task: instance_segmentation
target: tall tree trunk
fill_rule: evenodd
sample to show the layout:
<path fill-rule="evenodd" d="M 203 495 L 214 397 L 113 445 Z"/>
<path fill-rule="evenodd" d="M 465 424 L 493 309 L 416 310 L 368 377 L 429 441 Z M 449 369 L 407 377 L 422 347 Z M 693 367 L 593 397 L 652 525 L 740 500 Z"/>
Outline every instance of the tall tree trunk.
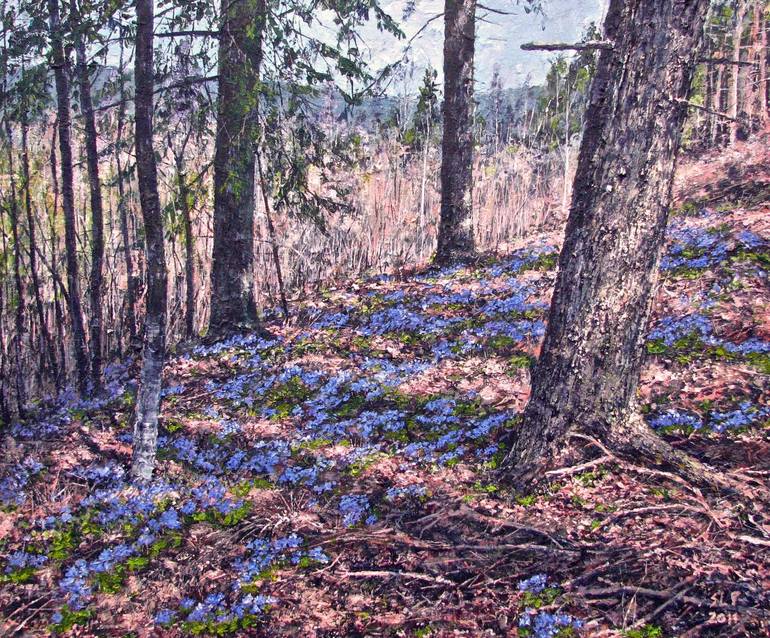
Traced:
<path fill-rule="evenodd" d="M 12 132 L 10 121 L 5 113 L 5 130 L 7 138 L 8 170 L 10 189 L 8 206 L 11 228 L 11 235 L 13 255 L 13 276 L 16 289 L 15 311 L 14 316 L 15 320 L 14 325 L 15 332 L 13 336 L 15 363 L 17 412 L 20 418 L 24 418 L 26 410 L 26 388 L 24 378 L 23 353 L 23 336 L 25 332 L 25 301 L 24 288 L 21 275 L 21 246 L 19 228 L 19 214 L 14 170 L 13 143 Z"/>
<path fill-rule="evenodd" d="M 184 163 L 184 148 L 180 153 L 175 153 L 178 194 L 181 211 L 185 254 L 185 337 L 190 340 L 194 335 L 195 301 L 195 290 L 194 243 L 190 205 L 190 195 Z M 168 144 L 171 145 L 171 139 Z"/>
<path fill-rule="evenodd" d="M 117 116 L 115 154 L 118 194 L 118 207 L 123 254 L 126 270 L 126 312 L 125 321 L 128 326 L 129 340 L 132 345 L 137 341 L 135 306 L 136 293 L 128 216 L 127 196 L 124 183 L 124 168 L 122 164 L 122 153 L 123 133 L 126 111 L 126 99 L 124 69 L 124 57 L 123 40 L 121 39 L 118 71 L 119 75 L 119 104 Z"/>
<path fill-rule="evenodd" d="M 3 318 L 5 311 L 5 268 L 3 268 L 2 278 L 0 276 L 0 425 L 4 427 L 10 425 L 12 419 L 11 412 L 8 403 L 6 388 L 7 373 L 6 368 L 6 342 Z"/>
<path fill-rule="evenodd" d="M 102 354 L 103 350 L 102 337 L 103 315 L 102 307 L 103 295 L 104 228 L 103 219 L 103 211 L 97 142 L 97 132 L 91 94 L 91 88 L 85 43 L 78 29 L 74 27 L 75 40 L 76 68 L 78 79 L 81 110 L 84 122 L 85 142 L 91 210 L 91 268 L 89 284 L 90 312 L 90 333 L 91 379 L 94 391 L 98 391 L 101 386 Z M 78 17 L 79 13 L 76 0 L 71 1 L 72 18 Z"/>
<path fill-rule="evenodd" d="M 741 46 L 744 22 L 747 6 L 747 0 L 738 0 L 737 4 L 733 34 L 732 51 L 732 55 L 731 60 L 733 63 L 731 71 L 731 77 L 728 98 L 728 114 L 732 119 L 730 126 L 729 140 L 732 145 L 737 140 L 740 123 L 738 120 L 740 91 L 739 90 L 741 70 L 739 63 L 741 60 Z"/>
<path fill-rule="evenodd" d="M 59 376 L 57 360 L 46 318 L 42 299 L 41 286 L 37 265 L 37 248 L 35 227 L 31 196 L 31 178 L 28 143 L 28 123 L 26 109 L 23 109 L 21 116 L 22 172 L 25 207 L 29 245 L 30 274 L 32 281 L 33 292 L 42 343 L 41 353 L 47 358 L 50 375 L 49 379 L 56 380 Z"/>
<path fill-rule="evenodd" d="M 586 119 L 587 125 L 581 146 L 571 206 L 542 353 L 534 371 L 532 393 L 521 426 L 516 430 L 508 463 L 516 480 L 537 477 L 566 446 L 567 433 L 576 429 L 602 440 L 615 451 L 663 461 L 689 476 L 702 479 L 705 469 L 687 456 L 674 451 L 633 414 L 645 337 L 668 216 L 674 170 L 687 110 L 685 102 L 695 67 L 709 0 L 662 2 L 658 0 L 611 0 L 605 24 L 607 37 L 615 47 L 601 52 Z"/>
<path fill-rule="evenodd" d="M 258 130 L 259 76 L 262 59 L 262 41 L 265 22 L 265 0 L 225 0 L 219 43 L 219 82 L 217 127 L 214 166 L 214 241 L 212 258 L 210 334 L 215 335 L 257 326 L 257 315 L 254 294 L 253 270 L 254 266 L 255 152 Z"/>
<path fill-rule="evenodd" d="M 765 4 L 764 0 L 757 0 L 754 7 L 755 17 L 759 34 L 759 44 L 757 56 L 758 74 L 758 99 L 759 119 L 762 126 L 766 128 L 770 120 L 770 114 L 768 111 L 768 90 L 769 90 L 767 73 L 768 59 L 767 23 L 765 19 Z"/>
<path fill-rule="evenodd" d="M 88 360 L 80 296 L 79 271 L 77 256 L 77 244 L 71 139 L 70 98 L 69 73 L 67 59 L 65 55 L 59 7 L 59 0 L 48 0 L 52 56 L 57 98 L 57 116 L 59 127 L 58 133 L 61 161 L 61 186 L 64 217 L 66 262 L 69 310 L 78 385 L 81 396 L 86 394 L 88 380 Z"/>
<path fill-rule="evenodd" d="M 162 373 L 164 363 L 167 304 L 167 274 L 165 256 L 163 226 L 157 180 L 157 170 L 153 146 L 153 0 L 136 0 L 137 24 L 135 66 L 135 132 L 139 194 L 144 223 L 147 270 L 147 285 L 143 356 L 134 430 L 132 476 L 137 482 L 148 482 L 151 478 L 155 462 Z"/>
<path fill-rule="evenodd" d="M 50 161 L 51 181 L 53 193 L 53 198 L 51 214 L 49 220 L 49 234 L 51 242 L 51 271 L 53 282 L 54 316 L 59 353 L 58 351 L 60 365 L 56 382 L 57 389 L 61 389 L 64 382 L 62 370 L 66 371 L 66 362 L 64 324 L 64 315 L 60 302 L 60 295 L 67 296 L 64 287 L 59 285 L 60 281 L 57 271 L 58 266 L 56 221 L 59 205 L 59 194 L 56 144 L 58 133 L 58 120 L 53 121 L 50 154 Z"/>
<path fill-rule="evenodd" d="M 266 179 L 263 171 L 259 151 L 256 154 L 256 162 L 260 183 L 260 190 L 262 195 L 269 240 L 271 247 L 271 252 L 276 273 L 280 301 L 285 323 L 289 321 L 289 311 L 281 265 L 275 229 L 272 219 L 268 195 Z"/>
<path fill-rule="evenodd" d="M 475 20 L 476 0 L 446 0 L 444 18 L 444 56 L 443 65 L 445 85 L 443 107 L 443 128 L 441 174 L 441 200 L 437 250 L 434 260 L 440 265 L 468 258 L 473 254 L 474 246 L 472 211 L 472 184 L 473 138 L 472 116 L 473 104 L 473 74 L 475 39 Z"/>

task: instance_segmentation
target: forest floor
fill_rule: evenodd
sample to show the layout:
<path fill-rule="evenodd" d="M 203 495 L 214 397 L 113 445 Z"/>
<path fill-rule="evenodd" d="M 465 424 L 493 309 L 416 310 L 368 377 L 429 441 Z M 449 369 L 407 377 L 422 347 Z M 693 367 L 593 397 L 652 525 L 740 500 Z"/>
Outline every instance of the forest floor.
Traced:
<path fill-rule="evenodd" d="M 337 636 L 626 636 L 630 638 L 768 635 L 770 624 L 770 510 L 766 497 L 770 480 L 770 291 L 770 196 L 762 196 L 770 177 L 758 171 L 743 173 L 743 189 L 709 175 L 709 167 L 730 160 L 723 155 L 682 167 L 679 209 L 672 218 L 639 398 L 646 420 L 674 445 L 733 475 L 760 497 L 709 495 L 670 475 L 614 458 L 588 441 L 580 441 L 587 463 L 554 471 L 542 491 L 527 496 L 510 491 L 499 469 L 506 436 L 528 398 L 529 369 L 537 355 L 555 272 L 558 232 L 534 237 L 512 254 L 465 267 L 349 282 L 297 306 L 291 324 L 267 323 L 271 338 L 250 337 L 191 348 L 170 358 L 165 377 L 157 483 L 141 491 L 125 482 L 131 447 L 134 367 L 112 365 L 105 396 L 84 402 L 65 396 L 4 436 L 0 486 L 0 631 L 4 635 L 140 636 L 225 635 L 328 637 Z M 714 169 L 729 177 L 727 162 Z"/>

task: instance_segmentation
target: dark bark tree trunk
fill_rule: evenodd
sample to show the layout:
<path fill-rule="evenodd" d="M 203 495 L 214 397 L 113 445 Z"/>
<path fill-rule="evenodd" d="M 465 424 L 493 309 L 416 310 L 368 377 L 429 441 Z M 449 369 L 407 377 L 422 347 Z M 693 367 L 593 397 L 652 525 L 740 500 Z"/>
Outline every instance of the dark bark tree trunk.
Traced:
<path fill-rule="evenodd" d="M 91 88 L 85 43 L 76 26 L 73 30 L 75 37 L 76 69 L 78 78 L 81 112 L 84 122 L 85 143 L 91 210 L 91 267 L 89 284 L 90 312 L 90 333 L 91 379 L 94 391 L 98 391 L 101 386 L 102 354 L 103 349 L 102 338 L 103 314 L 102 310 L 103 290 L 104 235 L 103 212 L 97 143 L 97 132 L 91 94 Z M 76 0 L 71 1 L 72 18 L 76 18 L 79 14 Z"/>
<path fill-rule="evenodd" d="M 62 370 L 66 371 L 66 362 L 64 324 L 64 315 L 60 302 L 60 293 L 63 298 L 66 294 L 57 272 L 58 260 L 56 222 L 59 205 L 59 194 L 56 143 L 58 135 L 58 120 L 55 120 L 53 125 L 50 152 L 50 166 L 53 195 L 52 209 L 49 221 L 49 233 L 51 244 L 50 252 L 51 256 L 50 269 L 53 281 L 54 309 L 54 316 L 59 352 L 58 351 L 60 365 L 56 383 L 57 389 L 62 389 L 64 381 Z"/>
<path fill-rule="evenodd" d="M 123 130 L 125 122 L 126 108 L 126 99 L 124 69 L 124 59 L 123 40 L 121 39 L 118 73 L 119 73 L 119 102 L 117 117 L 115 153 L 118 194 L 118 206 L 123 254 L 126 270 L 126 311 L 125 322 L 128 328 L 130 344 L 135 344 L 137 339 L 136 325 L 135 306 L 136 295 L 132 252 L 128 219 L 127 195 L 125 191 L 124 176 L 124 168 L 122 164 L 122 158 Z"/>
<path fill-rule="evenodd" d="M 265 176 L 262 168 L 262 164 L 259 152 L 256 152 L 256 158 L 257 172 L 259 177 L 260 185 L 260 190 L 262 195 L 266 221 L 274 266 L 275 267 L 280 300 L 285 323 L 289 321 L 289 311 L 279 253 L 276 235 L 271 213 Z"/>
<path fill-rule="evenodd" d="M 602 51 L 592 89 L 564 243 L 542 353 L 533 374 L 532 394 L 520 426 L 514 434 L 507 467 L 518 483 L 538 476 L 566 447 L 567 435 L 575 429 L 601 440 L 615 452 L 664 463 L 690 478 L 702 480 L 708 471 L 690 457 L 674 451 L 635 415 L 634 402 L 643 356 L 646 328 L 654 293 L 667 220 L 675 164 L 687 111 L 686 100 L 698 55 L 709 0 L 666 2 L 655 0 L 611 0 L 606 21 L 606 35 L 615 48 Z"/>
<path fill-rule="evenodd" d="M 214 166 L 214 238 L 211 281 L 212 294 L 209 333 L 215 335 L 256 327 L 257 321 L 253 276 L 254 260 L 254 198 L 255 148 L 258 130 L 259 76 L 262 59 L 262 41 L 265 22 L 265 0 L 225 0 L 219 44 L 219 82 L 217 127 Z"/>
<path fill-rule="evenodd" d="M 25 326 L 25 312 L 26 308 L 24 290 L 21 274 L 21 248 L 19 228 L 19 214 L 14 169 L 12 130 L 6 114 L 5 119 L 5 130 L 7 138 L 8 166 L 10 189 L 8 207 L 11 229 L 11 236 L 13 255 L 13 275 L 16 291 L 14 319 L 14 328 L 15 332 L 13 336 L 15 365 L 16 393 L 17 412 L 20 418 L 24 418 L 26 410 L 26 388 L 24 379 L 23 356 L 23 337 L 26 331 Z"/>
<path fill-rule="evenodd" d="M 69 71 L 64 49 L 62 29 L 59 8 L 59 0 L 48 0 L 51 44 L 57 99 L 57 113 L 61 168 L 61 187 L 64 216 L 66 265 L 69 312 L 79 392 L 83 395 L 86 393 L 88 380 L 88 357 L 86 349 L 85 334 L 82 314 L 77 254 L 77 245 L 71 138 Z"/>
<path fill-rule="evenodd" d="M 0 423 L 4 427 L 10 425 L 12 419 L 11 412 L 8 403 L 6 387 L 7 374 L 6 355 L 6 340 L 4 327 L 4 323 L 2 319 L 5 313 L 5 278 L 6 274 L 3 268 L 2 278 L 0 276 Z"/>
<path fill-rule="evenodd" d="M 32 207 L 30 176 L 30 168 L 28 142 L 28 130 L 29 126 L 25 109 L 21 115 L 22 172 L 25 207 L 29 245 L 29 261 L 36 312 L 38 320 L 42 344 L 41 351 L 46 358 L 49 371 L 49 378 L 55 381 L 59 376 L 57 360 L 46 318 L 42 299 L 41 286 L 37 265 L 37 249 L 34 215 Z"/>
<path fill-rule="evenodd" d="M 728 99 L 728 115 L 734 119 L 730 122 L 729 135 L 729 141 L 732 145 L 737 139 L 740 122 L 738 121 L 739 109 L 741 66 L 737 63 L 741 61 L 741 47 L 744 23 L 747 7 L 747 0 L 737 0 L 737 5 L 733 35 L 732 52 L 732 62 L 731 75 Z"/>
<path fill-rule="evenodd" d="M 157 182 L 157 170 L 153 146 L 153 0 L 136 0 L 137 24 L 135 64 L 135 132 L 139 194 L 144 223 L 147 270 L 147 284 L 143 355 L 140 383 L 137 399 L 133 446 L 132 478 L 140 483 L 151 479 L 155 462 L 162 373 L 164 361 L 167 302 L 167 273 L 165 259 L 163 224 Z"/>
<path fill-rule="evenodd" d="M 192 232 L 192 223 L 190 205 L 190 194 L 184 162 L 184 148 L 186 144 L 186 140 L 180 152 L 174 152 L 176 167 L 178 195 L 181 215 L 185 254 L 185 335 L 186 339 L 192 339 L 194 335 L 195 301 L 195 291 L 194 240 Z M 171 139 L 168 143 L 171 147 Z"/>
<path fill-rule="evenodd" d="M 765 128 L 770 120 L 770 113 L 768 113 L 768 104 L 767 100 L 768 90 L 767 65 L 767 50 L 768 46 L 767 39 L 767 25 L 764 14 L 765 1 L 757 0 L 754 6 L 754 11 L 755 27 L 759 35 L 758 40 L 757 52 L 758 82 L 757 88 L 759 117 L 760 123 Z"/>
<path fill-rule="evenodd" d="M 472 256 L 474 249 L 472 206 L 473 129 L 472 122 L 473 100 L 473 74 L 475 39 L 475 18 L 476 0 L 446 0 L 444 18 L 444 83 L 442 156 L 440 177 L 441 181 L 441 198 L 438 240 L 435 263 L 445 264 L 466 259 Z"/>

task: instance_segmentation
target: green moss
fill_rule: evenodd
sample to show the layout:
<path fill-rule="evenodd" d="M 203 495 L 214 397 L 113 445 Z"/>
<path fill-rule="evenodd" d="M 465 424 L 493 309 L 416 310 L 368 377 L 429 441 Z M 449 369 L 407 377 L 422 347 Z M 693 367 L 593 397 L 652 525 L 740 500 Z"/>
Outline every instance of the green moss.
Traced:
<path fill-rule="evenodd" d="M 523 353 L 517 353 L 509 358 L 509 367 L 514 370 L 517 370 L 521 368 L 529 368 L 534 366 L 536 359 L 530 355 Z"/>
<path fill-rule="evenodd" d="M 576 475 L 576 480 L 586 487 L 593 487 L 596 483 L 598 481 L 606 475 L 606 470 L 598 470 L 596 471 L 590 471 L 586 472 Z"/>
<path fill-rule="evenodd" d="M 623 636 L 627 638 L 663 638 L 663 632 L 660 627 L 652 625 L 644 625 L 643 627 L 635 629 L 630 629 L 623 632 Z"/>
<path fill-rule="evenodd" d="M 6 583 L 17 584 L 22 584 L 31 582 L 34 578 L 36 571 L 35 567 L 27 567 L 25 568 L 7 573 L 0 573 L 0 584 Z"/>
<path fill-rule="evenodd" d="M 140 571 L 144 569 L 149 565 L 150 561 L 149 557 L 143 556 L 134 556 L 129 558 L 126 562 L 126 566 L 129 570 L 133 572 Z"/>
<path fill-rule="evenodd" d="M 166 419 L 163 424 L 165 429 L 168 433 L 174 433 L 184 428 L 184 424 L 180 421 L 176 419 Z"/>
<path fill-rule="evenodd" d="M 126 570 L 124 565 L 119 565 L 109 572 L 98 573 L 95 578 L 95 582 L 97 587 L 100 592 L 114 594 L 119 593 L 123 588 L 125 580 Z"/>
<path fill-rule="evenodd" d="M 388 457 L 388 455 L 382 452 L 378 452 L 357 460 L 349 467 L 347 471 L 350 476 L 354 478 L 361 476 L 367 469 L 377 463 L 378 461 Z"/>
<path fill-rule="evenodd" d="M 48 553 L 49 557 L 53 560 L 62 561 L 68 558 L 74 549 L 78 546 L 79 542 L 77 534 L 73 526 L 63 530 L 55 530 L 50 537 L 50 549 Z"/>
<path fill-rule="evenodd" d="M 529 507 L 535 504 L 538 500 L 538 496 L 533 494 L 518 496 L 515 498 L 515 502 L 519 505 L 525 507 Z"/>
<path fill-rule="evenodd" d="M 770 353 L 751 353 L 746 356 L 747 360 L 762 373 L 770 375 Z"/>
<path fill-rule="evenodd" d="M 346 401 L 335 408 L 331 413 L 342 419 L 348 419 L 358 415 L 366 404 L 366 399 L 364 395 L 353 395 Z"/>
<path fill-rule="evenodd" d="M 522 601 L 524 606 L 528 608 L 540 609 L 545 606 L 553 604 L 561 593 L 561 589 L 554 587 L 549 587 L 536 594 L 528 591 L 523 592 L 523 597 Z"/>
<path fill-rule="evenodd" d="M 251 502 L 245 501 L 242 505 L 226 514 L 222 514 L 217 510 L 212 508 L 202 512 L 197 512 L 191 517 L 194 522 L 207 522 L 220 527 L 232 527 L 244 520 L 251 510 Z M 179 541 L 181 544 L 181 535 Z"/>

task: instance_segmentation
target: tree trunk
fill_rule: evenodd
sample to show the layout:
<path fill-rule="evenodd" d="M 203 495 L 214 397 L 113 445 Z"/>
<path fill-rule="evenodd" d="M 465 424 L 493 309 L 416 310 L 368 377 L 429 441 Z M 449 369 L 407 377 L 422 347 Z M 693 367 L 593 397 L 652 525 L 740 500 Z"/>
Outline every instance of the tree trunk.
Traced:
<path fill-rule="evenodd" d="M 6 381 L 7 377 L 6 366 L 6 343 L 4 325 L 2 318 L 5 312 L 5 289 L 4 282 L 6 273 L 3 268 L 2 278 L 0 278 L 0 425 L 4 428 L 10 425 L 12 418 L 6 395 Z"/>
<path fill-rule="evenodd" d="M 758 71 L 758 104 L 760 124 L 765 128 L 770 120 L 770 114 L 768 111 L 768 103 L 767 99 L 769 87 L 767 73 L 768 57 L 767 26 L 764 15 L 764 6 L 765 4 L 763 0 L 757 0 L 754 10 L 759 34 L 759 43 L 757 59 Z"/>
<path fill-rule="evenodd" d="M 6 113 L 5 120 L 5 128 L 7 139 L 8 165 L 8 171 L 10 186 L 8 209 L 10 219 L 13 256 L 13 276 L 16 289 L 15 317 L 13 338 L 16 369 L 16 401 L 19 418 L 24 418 L 26 411 L 26 389 L 25 384 L 22 351 L 23 336 L 25 332 L 25 303 L 24 288 L 21 276 L 21 248 L 19 228 L 19 214 L 14 172 L 12 129 Z"/>
<path fill-rule="evenodd" d="M 155 462 L 162 373 L 164 360 L 167 302 L 167 275 L 165 259 L 163 226 L 157 181 L 157 170 L 153 146 L 153 0 L 136 0 L 137 24 L 135 64 L 135 132 L 139 194 L 144 223 L 147 270 L 147 284 L 143 358 L 137 402 L 133 446 L 132 477 L 139 482 L 148 482 L 151 478 Z"/>
<path fill-rule="evenodd" d="M 187 339 L 192 339 L 194 335 L 195 295 L 194 239 L 193 237 L 190 204 L 190 194 L 184 164 L 184 148 L 180 153 L 175 153 L 178 193 L 181 211 L 185 252 L 185 335 Z"/>
<path fill-rule="evenodd" d="M 79 272 L 77 256 L 77 244 L 73 176 L 73 166 L 71 142 L 70 91 L 67 59 L 65 55 L 59 9 L 59 0 L 48 0 L 51 38 L 51 44 L 57 99 L 57 114 L 59 129 L 58 133 L 61 159 L 61 186 L 64 216 L 66 264 L 69 310 L 79 393 L 85 396 L 88 380 L 88 358 L 86 350 L 85 335 L 80 297 Z"/>
<path fill-rule="evenodd" d="M 115 154 L 118 194 L 118 207 L 123 254 L 126 270 L 126 312 L 125 321 L 128 326 L 129 340 L 132 346 L 137 341 L 135 303 L 136 296 L 132 253 L 128 219 L 127 195 L 125 191 L 124 180 L 124 170 L 121 159 L 123 136 L 123 130 L 125 122 L 126 105 L 123 40 L 121 39 L 119 63 L 118 69 L 119 77 L 119 104 L 117 116 Z"/>
<path fill-rule="evenodd" d="M 443 126 L 441 175 L 441 198 L 438 240 L 435 263 L 445 264 L 469 258 L 474 252 L 472 201 L 473 129 L 472 125 L 473 73 L 475 38 L 475 18 L 476 0 L 446 0 L 444 17 L 445 23 L 443 68 L 445 85 L 443 107 Z"/>
<path fill-rule="evenodd" d="M 731 77 L 728 98 L 728 115 L 733 119 L 730 124 L 730 130 L 729 139 L 731 145 L 737 140 L 740 123 L 737 120 L 739 112 L 739 94 L 740 74 L 741 46 L 744 20 L 747 8 L 747 4 L 746 0 L 738 0 L 733 34 L 732 53 L 732 62 Z"/>
<path fill-rule="evenodd" d="M 89 286 L 90 310 L 90 333 L 91 379 L 94 391 L 98 391 L 101 386 L 102 352 L 103 351 L 102 338 L 103 312 L 102 313 L 103 287 L 104 236 L 103 227 L 103 212 L 97 143 L 97 132 L 91 95 L 91 85 L 87 61 L 85 44 L 82 35 L 74 28 L 75 39 L 76 67 L 78 77 L 80 105 L 84 123 L 86 158 L 87 163 L 91 213 L 91 268 Z M 73 18 L 79 15 L 76 0 L 72 0 L 71 7 Z"/>
<path fill-rule="evenodd" d="M 517 481 L 537 477 L 565 447 L 568 433 L 575 428 L 596 437 L 620 454 L 637 454 L 665 461 L 690 477 L 701 476 L 698 463 L 674 451 L 633 414 L 645 338 L 667 220 L 675 164 L 687 111 L 685 101 L 691 84 L 709 0 L 685 0 L 670 3 L 657 0 L 611 0 L 604 28 L 615 48 L 601 52 L 586 120 L 587 124 L 581 146 L 570 211 L 544 345 L 533 376 L 532 392 L 521 426 L 516 430 L 507 466 Z"/>
<path fill-rule="evenodd" d="M 56 143 L 58 132 L 58 120 L 54 120 L 52 131 L 50 154 L 50 161 L 51 181 L 53 193 L 52 211 L 49 220 L 49 234 L 51 242 L 51 258 L 50 269 L 53 281 L 54 317 L 58 344 L 60 367 L 56 382 L 57 389 L 61 390 L 65 381 L 62 374 L 62 370 L 66 371 L 66 362 L 64 324 L 64 315 L 60 302 L 60 294 L 66 298 L 66 293 L 57 272 L 57 234 L 56 230 L 57 224 L 56 219 L 59 206 L 59 196 L 58 175 L 56 151 Z"/>
<path fill-rule="evenodd" d="M 37 249 L 34 216 L 31 199 L 30 168 L 28 142 L 28 125 L 26 110 L 21 113 L 22 175 L 24 182 L 24 189 L 25 207 L 29 245 L 30 268 L 36 312 L 38 320 L 42 344 L 41 351 L 48 361 L 50 379 L 57 380 L 59 375 L 57 360 L 46 318 L 41 293 L 41 287 L 37 264 Z"/>
<path fill-rule="evenodd" d="M 219 40 L 219 82 L 216 142 L 214 165 L 214 234 L 211 282 L 212 297 L 209 333 L 215 335 L 256 327 L 258 323 L 254 293 L 253 269 L 254 265 L 255 151 L 258 129 L 259 76 L 262 59 L 262 40 L 265 21 L 265 0 L 226 0 Z"/>

